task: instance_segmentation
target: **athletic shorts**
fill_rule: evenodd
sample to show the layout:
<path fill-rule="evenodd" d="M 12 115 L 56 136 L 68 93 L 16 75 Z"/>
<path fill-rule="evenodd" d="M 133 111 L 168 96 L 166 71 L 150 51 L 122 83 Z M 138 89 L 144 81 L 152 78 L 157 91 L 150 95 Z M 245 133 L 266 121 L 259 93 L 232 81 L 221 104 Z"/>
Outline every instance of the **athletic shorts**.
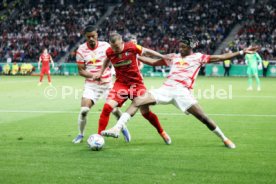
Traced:
<path fill-rule="evenodd" d="M 258 69 L 256 68 L 248 67 L 247 70 L 247 75 L 254 76 L 252 75 L 257 75 L 258 73 Z"/>
<path fill-rule="evenodd" d="M 108 97 L 108 99 L 116 101 L 118 103 L 118 107 L 121 107 L 123 104 L 127 99 L 131 99 L 131 100 L 138 96 L 145 94 L 146 90 L 146 86 L 145 88 L 144 84 L 136 84 L 130 85 L 119 82 L 115 82 L 113 87 L 110 91 Z"/>
<path fill-rule="evenodd" d="M 50 74 L 50 69 L 48 68 L 43 68 L 42 66 L 41 70 L 41 74 L 48 74 L 46 75 Z"/>
<path fill-rule="evenodd" d="M 155 99 L 157 104 L 172 104 L 182 111 L 183 112 L 185 112 L 186 114 L 190 114 L 187 111 L 191 106 L 197 103 L 197 101 L 194 97 L 193 95 L 188 88 L 182 87 L 176 88 L 163 86 L 158 89 L 154 89 L 149 91 L 153 96 Z"/>
<path fill-rule="evenodd" d="M 84 86 L 83 98 L 89 99 L 93 101 L 93 102 L 95 105 L 97 101 L 102 98 L 106 98 L 112 86 L 112 83 L 102 84 L 97 84 L 89 82 L 86 82 Z"/>

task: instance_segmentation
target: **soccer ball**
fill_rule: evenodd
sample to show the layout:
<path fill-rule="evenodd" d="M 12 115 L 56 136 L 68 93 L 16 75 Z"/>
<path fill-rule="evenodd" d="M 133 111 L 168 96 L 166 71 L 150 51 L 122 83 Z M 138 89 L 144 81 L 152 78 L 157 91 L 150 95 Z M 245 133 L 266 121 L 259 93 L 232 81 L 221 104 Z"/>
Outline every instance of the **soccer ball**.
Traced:
<path fill-rule="evenodd" d="M 94 134 L 90 135 L 90 136 L 87 141 L 89 148 L 94 151 L 98 151 L 101 150 L 104 145 L 105 142 L 103 137 L 101 135 L 97 134 Z"/>

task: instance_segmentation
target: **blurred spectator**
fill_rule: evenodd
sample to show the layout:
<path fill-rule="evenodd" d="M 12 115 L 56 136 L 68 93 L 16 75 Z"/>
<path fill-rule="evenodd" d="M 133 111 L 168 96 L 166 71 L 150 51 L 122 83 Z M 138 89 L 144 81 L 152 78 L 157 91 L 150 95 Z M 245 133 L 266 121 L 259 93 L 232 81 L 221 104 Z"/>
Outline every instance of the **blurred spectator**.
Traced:
<path fill-rule="evenodd" d="M 12 75 L 16 75 L 18 73 L 19 69 L 19 67 L 17 63 L 15 62 L 13 62 L 11 73 Z"/>
<path fill-rule="evenodd" d="M 5 75 L 9 75 L 10 71 L 10 67 L 9 63 L 6 63 L 4 66 L 3 71 Z"/>

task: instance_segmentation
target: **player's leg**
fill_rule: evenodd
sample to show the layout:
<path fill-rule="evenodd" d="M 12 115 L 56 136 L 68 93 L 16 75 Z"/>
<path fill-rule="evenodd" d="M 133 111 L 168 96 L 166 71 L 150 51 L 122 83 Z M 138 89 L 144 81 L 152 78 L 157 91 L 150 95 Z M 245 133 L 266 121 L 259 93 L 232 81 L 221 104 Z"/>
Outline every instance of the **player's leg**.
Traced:
<path fill-rule="evenodd" d="M 89 111 L 94 104 L 94 102 L 90 99 L 83 97 L 82 98 L 81 103 L 81 107 L 78 118 L 78 123 L 79 133 L 78 135 L 72 142 L 76 144 L 82 142 L 84 136 L 84 132 L 87 122 L 87 116 Z"/>
<path fill-rule="evenodd" d="M 156 128 L 157 132 L 158 132 L 165 142 L 165 143 L 169 145 L 170 143 L 171 145 L 171 139 L 170 137 L 163 129 L 156 114 L 151 111 L 150 110 L 149 106 L 148 105 L 144 105 L 140 107 L 140 111 L 143 117 L 148 120 L 151 124 L 152 125 Z"/>
<path fill-rule="evenodd" d="M 252 83 L 253 83 L 252 76 L 252 70 L 249 66 L 247 69 L 248 81 L 248 86 L 247 90 L 249 91 L 253 90 Z"/>
<path fill-rule="evenodd" d="M 41 85 L 43 80 L 44 75 L 44 71 L 45 70 L 41 69 L 39 82 L 38 85 Z"/>
<path fill-rule="evenodd" d="M 50 71 L 48 71 L 47 74 L 48 80 L 48 84 L 51 85 L 51 78 Z"/>
<path fill-rule="evenodd" d="M 256 80 L 257 86 L 257 91 L 260 91 L 261 89 L 260 80 L 258 74 L 258 70 L 256 69 L 254 76 Z"/>
<path fill-rule="evenodd" d="M 200 121 L 208 127 L 208 129 L 215 133 L 224 143 L 226 147 L 230 148 L 234 148 L 236 147 L 234 143 L 224 135 L 224 134 L 221 130 L 215 123 L 212 119 L 211 119 L 204 113 L 202 109 L 198 104 L 195 104 L 191 106 L 187 111 L 193 115 Z"/>
<path fill-rule="evenodd" d="M 100 133 L 105 130 L 107 126 L 109 121 L 110 115 L 112 112 L 114 108 L 118 106 L 118 102 L 114 100 L 110 99 L 108 99 L 105 103 L 101 113 L 100 116 L 98 126 L 98 134 L 102 134 Z"/>

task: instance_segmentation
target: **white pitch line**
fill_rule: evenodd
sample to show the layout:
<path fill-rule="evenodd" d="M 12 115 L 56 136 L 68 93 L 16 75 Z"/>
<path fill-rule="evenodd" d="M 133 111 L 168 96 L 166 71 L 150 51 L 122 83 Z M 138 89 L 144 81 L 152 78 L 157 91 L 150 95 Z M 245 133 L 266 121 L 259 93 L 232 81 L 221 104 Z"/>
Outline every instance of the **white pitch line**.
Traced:
<path fill-rule="evenodd" d="M 77 114 L 80 112 L 76 111 L 50 111 L 44 110 L 46 111 L 32 110 L 0 110 L 0 113 L 31 113 L 54 114 Z M 276 117 L 276 114 L 233 114 L 217 113 L 213 114 L 211 113 L 207 115 L 214 116 L 224 116 L 241 117 Z M 182 113 L 157 113 L 158 115 L 173 116 L 182 116 L 186 114 Z M 100 112 L 88 112 L 91 114 L 100 114 Z"/>

